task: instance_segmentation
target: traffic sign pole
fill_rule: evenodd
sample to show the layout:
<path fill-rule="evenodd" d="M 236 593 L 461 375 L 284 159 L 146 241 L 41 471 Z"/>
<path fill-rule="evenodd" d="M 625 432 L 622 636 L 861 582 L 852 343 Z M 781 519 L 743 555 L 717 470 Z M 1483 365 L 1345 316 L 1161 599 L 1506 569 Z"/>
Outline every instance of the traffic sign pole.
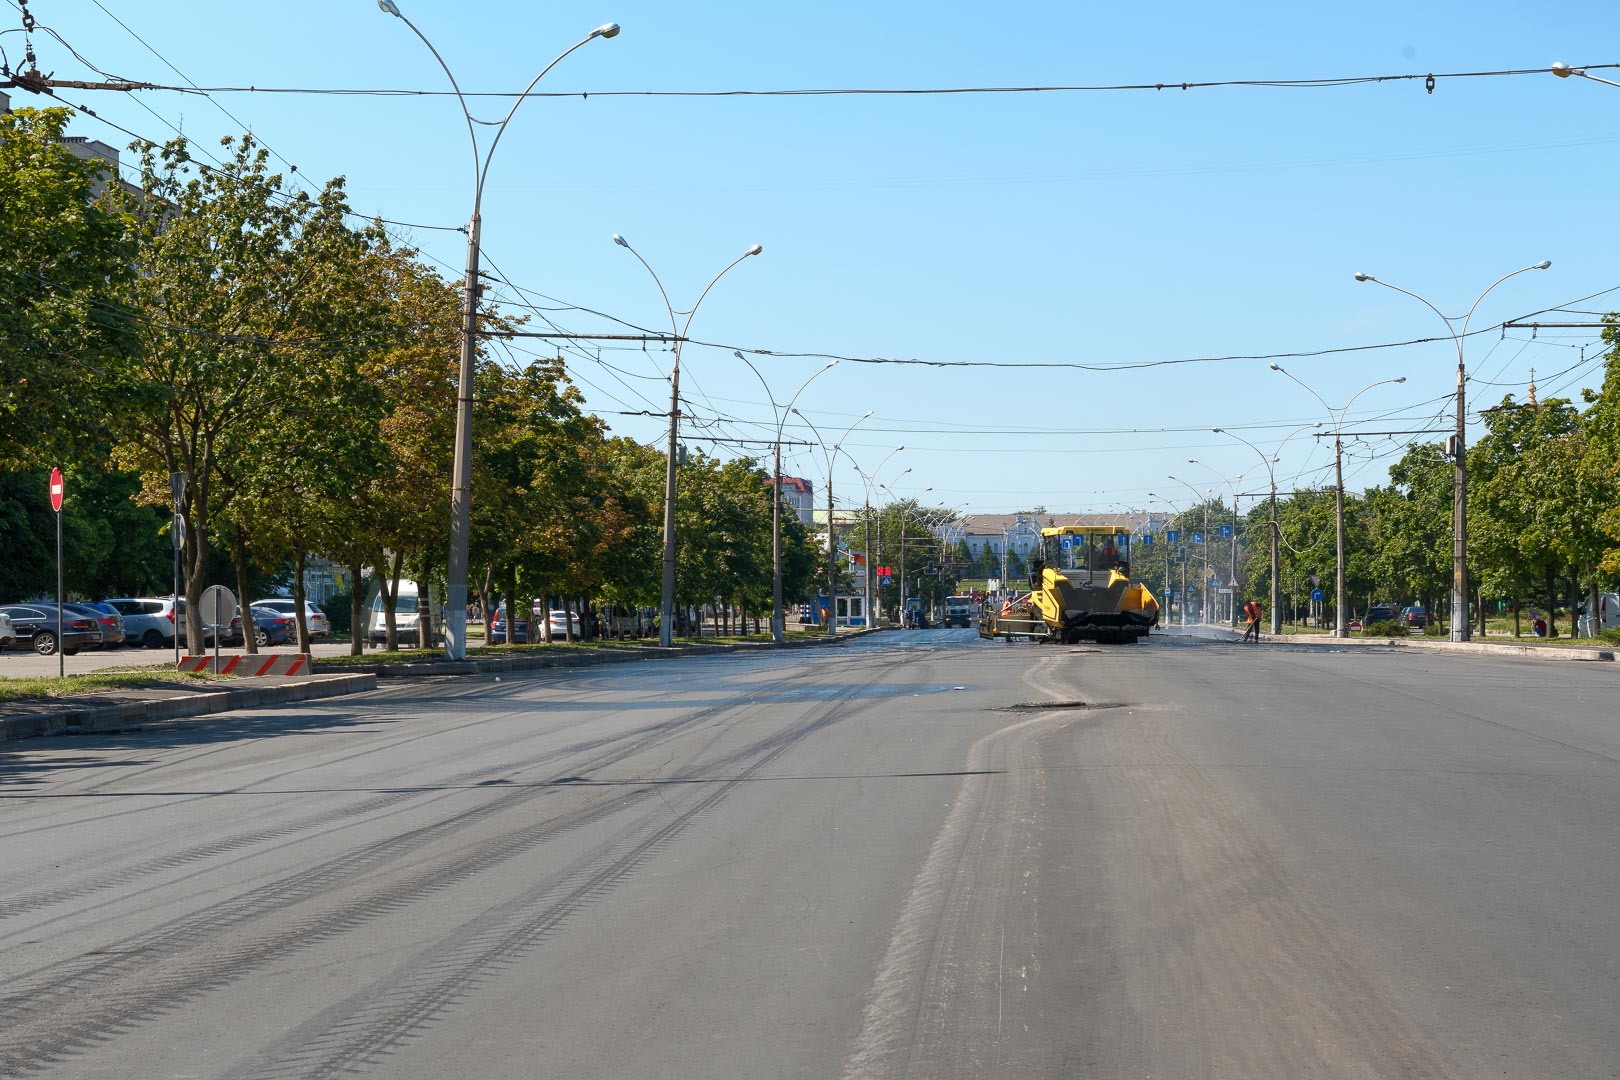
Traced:
<path fill-rule="evenodd" d="M 65 655 L 63 638 L 65 633 L 63 598 L 63 537 L 62 512 L 64 501 L 64 486 L 62 473 L 59 467 L 53 467 L 49 481 L 51 506 L 56 516 L 56 526 L 57 589 L 56 593 L 58 618 L 56 648 L 59 661 L 59 678 L 65 678 Z"/>

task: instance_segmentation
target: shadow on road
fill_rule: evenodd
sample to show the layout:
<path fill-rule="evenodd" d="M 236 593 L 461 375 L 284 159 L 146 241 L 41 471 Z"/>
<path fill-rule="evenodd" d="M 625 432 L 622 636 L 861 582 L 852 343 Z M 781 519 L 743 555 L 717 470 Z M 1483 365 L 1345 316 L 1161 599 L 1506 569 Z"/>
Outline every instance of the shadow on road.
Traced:
<path fill-rule="evenodd" d="M 290 711 L 281 709 L 210 715 L 158 723 L 149 727 L 32 739 L 0 744 L 0 799 L 26 793 L 62 773 L 85 768 L 113 768 L 157 765 L 163 751 L 289 736 L 357 734 L 400 722 L 386 717 L 354 715 L 337 711 Z"/>

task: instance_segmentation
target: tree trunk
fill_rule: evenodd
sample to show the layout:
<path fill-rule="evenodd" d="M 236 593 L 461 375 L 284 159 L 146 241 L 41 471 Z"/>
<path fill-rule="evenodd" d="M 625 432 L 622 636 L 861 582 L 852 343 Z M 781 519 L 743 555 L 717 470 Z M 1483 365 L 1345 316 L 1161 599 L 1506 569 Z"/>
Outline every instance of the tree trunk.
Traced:
<path fill-rule="evenodd" d="M 1588 566 L 1588 587 L 1587 610 L 1595 636 L 1600 624 L 1599 614 L 1598 585 L 1596 574 L 1594 568 Z"/>
<path fill-rule="evenodd" d="M 294 570 L 293 595 L 295 610 L 296 649 L 301 654 L 310 653 L 310 638 L 306 613 L 306 593 L 304 581 L 304 574 L 307 556 L 301 545 L 294 554 Z"/>
<path fill-rule="evenodd" d="M 349 567 L 351 585 L 350 598 L 350 614 L 351 636 L 349 656 L 361 656 L 369 636 L 369 627 L 365 607 L 365 595 L 363 589 L 363 567 L 357 563 Z"/>
<path fill-rule="evenodd" d="M 1557 636 L 1556 621 L 1556 592 L 1557 588 L 1556 571 L 1549 567 L 1545 573 L 1545 579 L 1547 610 L 1547 637 L 1550 639 Z"/>
<path fill-rule="evenodd" d="M 249 572 L 247 540 L 241 526 L 232 528 L 231 546 L 236 580 L 244 652 L 257 655 L 258 649 L 256 638 L 257 625 L 252 615 L 248 594 L 249 584 Z"/>

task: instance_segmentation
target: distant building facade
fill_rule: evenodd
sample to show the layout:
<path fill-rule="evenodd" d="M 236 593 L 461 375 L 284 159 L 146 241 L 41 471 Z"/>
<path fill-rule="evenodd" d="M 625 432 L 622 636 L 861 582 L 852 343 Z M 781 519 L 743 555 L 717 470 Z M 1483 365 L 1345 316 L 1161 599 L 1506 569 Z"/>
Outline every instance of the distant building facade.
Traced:
<path fill-rule="evenodd" d="M 782 476 L 780 480 L 780 492 L 784 505 L 794 509 L 803 525 L 810 527 L 814 522 L 814 489 L 811 481 L 798 477 Z"/>

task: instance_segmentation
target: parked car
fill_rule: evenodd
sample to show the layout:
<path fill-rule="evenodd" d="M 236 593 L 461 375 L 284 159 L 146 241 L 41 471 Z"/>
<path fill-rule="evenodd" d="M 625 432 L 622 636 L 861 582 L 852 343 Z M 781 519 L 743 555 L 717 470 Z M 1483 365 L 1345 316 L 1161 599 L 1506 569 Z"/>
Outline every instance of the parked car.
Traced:
<path fill-rule="evenodd" d="M 313 603 L 306 600 L 304 607 L 307 630 L 311 638 L 321 638 L 329 635 L 331 631 L 331 623 L 324 611 Z M 296 620 L 297 607 L 294 598 L 275 597 L 253 601 L 253 607 L 270 609 L 284 616 Z"/>
<path fill-rule="evenodd" d="M 567 637 L 570 625 L 572 629 L 572 636 L 577 639 L 582 637 L 582 626 L 578 614 L 561 609 L 549 610 L 547 618 L 552 639 Z"/>
<path fill-rule="evenodd" d="M 133 644 L 138 643 L 147 648 L 159 648 L 173 645 L 176 632 L 175 603 L 172 598 L 117 598 L 104 601 L 123 616 L 127 642 Z"/>
<path fill-rule="evenodd" d="M 1374 604 L 1369 606 L 1362 620 L 1364 626 L 1379 622 L 1397 621 L 1399 616 L 1398 610 L 1394 604 Z"/>
<path fill-rule="evenodd" d="M 94 619 L 100 628 L 101 640 L 99 647 L 104 650 L 117 648 L 123 645 L 126 639 L 126 635 L 121 615 L 115 609 L 92 603 L 70 602 L 63 605 L 64 613 L 73 612 Z"/>
<path fill-rule="evenodd" d="M 491 622 L 486 640 L 486 644 L 527 644 L 529 621 L 524 619 L 517 620 L 513 628 L 510 642 L 507 637 L 507 623 L 505 606 L 501 605 L 497 609 Z"/>
<path fill-rule="evenodd" d="M 1402 609 L 1401 620 L 1409 629 L 1422 629 L 1427 627 L 1429 621 L 1426 609 L 1420 604 L 1415 604 Z"/>
<path fill-rule="evenodd" d="M 17 640 L 16 632 L 9 616 L 0 612 L 0 651 L 15 644 Z"/>
<path fill-rule="evenodd" d="M 85 648 L 96 648 L 102 641 L 100 624 L 92 617 L 72 613 L 64 608 L 62 622 L 58 623 L 56 605 L 51 603 L 6 605 L 0 608 L 0 612 L 10 617 L 18 642 L 26 640 L 34 651 L 41 655 L 55 655 L 59 646 L 65 655 L 73 655 Z"/>
<path fill-rule="evenodd" d="M 174 615 L 179 642 L 183 646 L 188 646 L 187 617 L 187 606 L 184 597 L 175 601 Z M 223 627 L 204 624 L 204 633 L 203 648 L 211 648 Z M 224 639 L 220 636 L 220 643 L 224 644 Z"/>
<path fill-rule="evenodd" d="M 261 647 L 284 644 L 295 635 L 295 624 L 291 617 L 252 604 L 250 610 L 254 625 L 255 643 Z M 222 644 L 231 647 L 239 647 L 244 644 L 242 611 L 238 607 L 237 612 L 221 639 Z"/>

